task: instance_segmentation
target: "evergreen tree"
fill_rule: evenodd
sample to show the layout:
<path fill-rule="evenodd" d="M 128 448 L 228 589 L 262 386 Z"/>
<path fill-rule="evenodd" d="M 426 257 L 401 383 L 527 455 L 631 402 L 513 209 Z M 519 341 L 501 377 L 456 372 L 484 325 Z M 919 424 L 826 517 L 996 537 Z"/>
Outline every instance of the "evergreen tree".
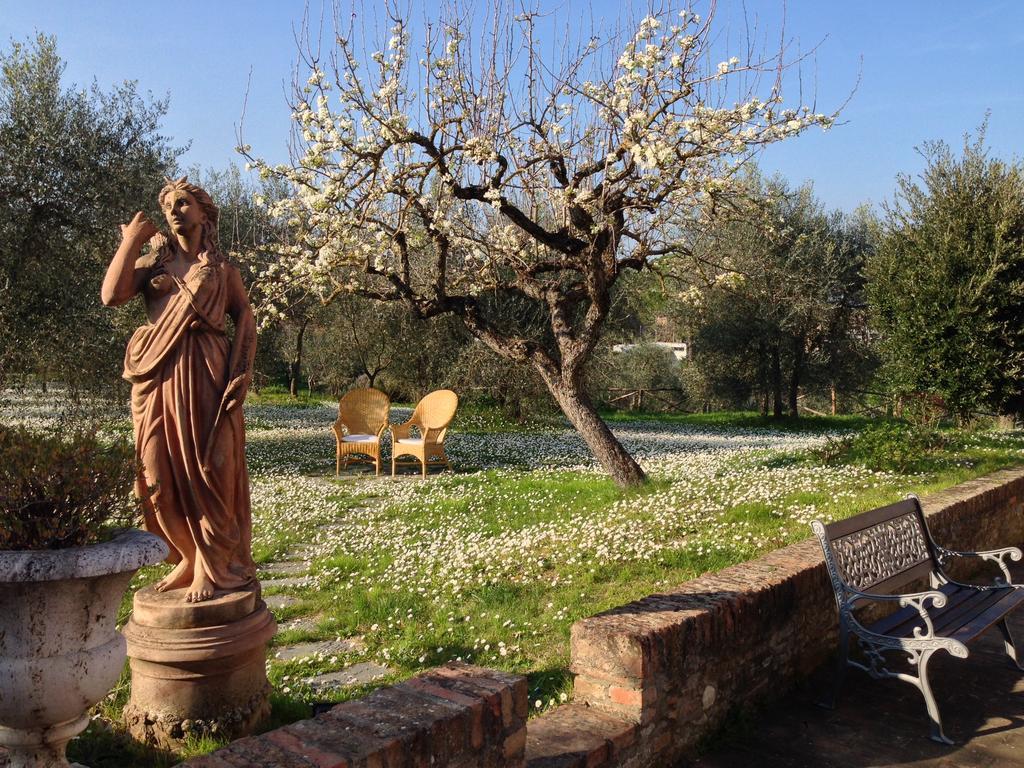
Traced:
<path fill-rule="evenodd" d="M 927 163 L 919 181 L 901 174 L 895 200 L 887 207 L 882 240 L 876 255 L 869 262 L 869 296 L 874 324 L 881 334 L 888 381 L 897 394 L 926 393 L 941 396 L 950 410 L 965 420 L 973 410 L 990 409 L 1002 414 L 1020 414 L 1024 409 L 1024 176 L 1020 165 L 989 157 L 984 147 L 984 124 L 974 142 L 966 136 L 961 157 L 942 141 L 926 143 L 920 152 Z"/>

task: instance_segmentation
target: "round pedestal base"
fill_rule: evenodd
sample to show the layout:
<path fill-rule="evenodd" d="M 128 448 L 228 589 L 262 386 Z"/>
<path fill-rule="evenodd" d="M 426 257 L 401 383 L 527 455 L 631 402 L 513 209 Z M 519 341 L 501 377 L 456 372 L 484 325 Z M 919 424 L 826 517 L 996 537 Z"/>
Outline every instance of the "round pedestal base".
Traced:
<path fill-rule="evenodd" d="M 184 603 L 185 589 L 160 593 L 150 586 L 135 593 L 133 615 L 124 629 L 132 673 L 132 692 L 124 714 L 129 731 L 136 739 L 163 747 L 176 747 L 184 738 L 208 735 L 233 739 L 254 732 L 270 714 L 269 696 L 270 688 L 266 678 L 266 647 L 276 630 L 276 623 L 260 597 L 258 584 L 250 589 L 215 594 L 214 599 L 196 604 Z"/>

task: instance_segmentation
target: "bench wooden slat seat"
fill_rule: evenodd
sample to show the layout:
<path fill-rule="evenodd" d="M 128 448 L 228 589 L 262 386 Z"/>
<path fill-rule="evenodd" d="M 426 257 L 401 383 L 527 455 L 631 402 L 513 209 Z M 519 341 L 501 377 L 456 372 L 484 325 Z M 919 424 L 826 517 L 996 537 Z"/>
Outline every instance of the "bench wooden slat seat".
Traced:
<path fill-rule="evenodd" d="M 968 644 L 985 632 L 1024 601 L 1024 589 L 1006 588 L 981 591 L 948 583 L 937 590 L 948 597 L 945 607 L 932 611 L 931 615 L 935 633 Z M 872 632 L 902 638 L 914 638 L 914 630 L 925 631 L 926 627 L 917 609 L 906 607 L 871 625 Z"/>
<path fill-rule="evenodd" d="M 821 544 L 839 611 L 839 645 L 830 707 L 835 705 L 846 669 L 852 665 L 876 678 L 892 677 L 911 683 L 922 692 L 931 724 L 931 739 L 948 744 L 953 743 L 944 735 L 937 705 L 928 682 L 927 665 L 932 655 L 941 649 L 961 659 L 968 656 L 967 646 L 995 625 L 1001 631 L 1008 657 L 1023 671 L 1005 618 L 1024 601 L 1024 586 L 1012 582 L 1006 560 L 1021 561 L 1022 553 L 1016 546 L 981 552 L 958 552 L 937 545 L 931 537 L 919 500 L 913 496 L 906 500 L 827 525 L 815 520 L 811 525 Z M 1001 573 L 990 586 L 956 582 L 944 569 L 954 558 L 977 558 L 997 565 Z M 871 623 L 861 622 L 863 607 L 879 603 L 897 603 L 899 609 Z M 901 653 L 916 669 L 917 675 L 888 669 L 886 653 Z M 908 593 L 899 591 L 926 579 L 932 589 Z M 863 661 L 850 658 L 850 638 L 855 639 L 863 653 Z"/>

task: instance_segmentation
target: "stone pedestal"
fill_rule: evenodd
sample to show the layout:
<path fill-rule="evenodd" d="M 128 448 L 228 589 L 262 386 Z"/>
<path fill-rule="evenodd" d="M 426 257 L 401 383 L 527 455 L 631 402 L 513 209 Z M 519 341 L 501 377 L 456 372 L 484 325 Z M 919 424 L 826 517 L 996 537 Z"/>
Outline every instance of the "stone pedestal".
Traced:
<path fill-rule="evenodd" d="M 131 697 L 124 714 L 130 733 L 141 741 L 171 748 L 188 736 L 215 735 L 234 739 L 254 732 L 270 714 L 269 687 L 266 676 L 266 654 L 268 642 L 276 632 L 276 623 L 260 597 L 258 584 L 247 590 L 215 593 L 213 600 L 192 604 L 184 602 L 185 589 L 160 593 L 150 586 L 136 592 L 132 616 L 123 630 L 132 672 Z"/>

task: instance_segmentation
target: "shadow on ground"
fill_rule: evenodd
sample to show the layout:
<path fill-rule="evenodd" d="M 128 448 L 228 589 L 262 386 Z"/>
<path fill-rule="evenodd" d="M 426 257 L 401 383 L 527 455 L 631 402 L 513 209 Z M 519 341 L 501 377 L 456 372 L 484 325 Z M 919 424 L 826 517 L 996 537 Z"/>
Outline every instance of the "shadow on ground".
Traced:
<path fill-rule="evenodd" d="M 971 646 L 969 659 L 963 660 L 937 653 L 928 669 L 947 735 L 957 743 L 950 748 L 928 740 L 929 726 L 922 697 L 915 687 L 897 680 L 874 681 L 865 674 L 851 668 L 836 710 L 821 709 L 815 703 L 832 685 L 827 669 L 820 670 L 797 691 L 761 712 L 734 721 L 706 745 L 702 755 L 684 760 L 675 768 L 866 768 L 876 766 L 912 766 L 919 768 L 998 768 L 1024 765 L 1024 674 L 1016 669 L 1005 654 L 1001 634 L 994 628 Z M 1009 623 L 1024 654 L 1024 610 L 1018 610 Z M 1018 583 L 1024 576 L 1024 571 L 1014 574 Z"/>

